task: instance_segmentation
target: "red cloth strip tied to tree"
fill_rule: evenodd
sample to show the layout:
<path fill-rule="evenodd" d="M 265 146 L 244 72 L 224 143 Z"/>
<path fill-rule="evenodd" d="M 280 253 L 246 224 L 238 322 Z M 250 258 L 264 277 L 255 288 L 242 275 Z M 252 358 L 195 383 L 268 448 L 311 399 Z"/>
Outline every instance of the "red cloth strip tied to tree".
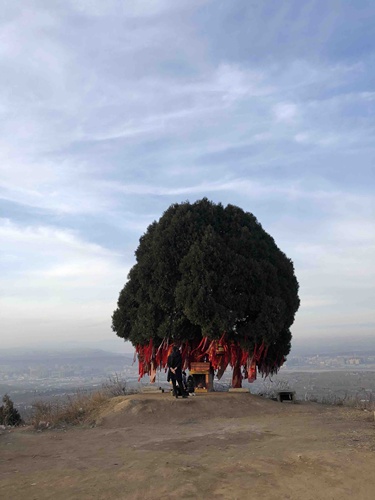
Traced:
<path fill-rule="evenodd" d="M 233 370 L 232 387 L 241 387 L 242 376 L 241 369 L 249 382 L 256 381 L 257 371 L 264 377 L 277 372 L 285 360 L 284 356 L 276 354 L 270 355 L 270 348 L 263 343 L 259 346 L 255 344 L 252 350 L 246 350 L 232 340 L 228 341 L 224 335 L 218 340 L 211 340 L 204 336 L 198 345 L 192 345 L 191 342 L 173 343 L 166 338 L 156 348 L 152 339 L 146 344 L 136 346 L 136 354 L 138 358 L 138 366 L 139 380 L 146 375 L 150 376 L 152 384 L 155 380 L 156 369 L 162 370 L 167 368 L 167 359 L 176 343 L 181 351 L 183 369 L 190 369 L 191 362 L 206 361 L 210 363 L 219 380 L 229 365 Z"/>

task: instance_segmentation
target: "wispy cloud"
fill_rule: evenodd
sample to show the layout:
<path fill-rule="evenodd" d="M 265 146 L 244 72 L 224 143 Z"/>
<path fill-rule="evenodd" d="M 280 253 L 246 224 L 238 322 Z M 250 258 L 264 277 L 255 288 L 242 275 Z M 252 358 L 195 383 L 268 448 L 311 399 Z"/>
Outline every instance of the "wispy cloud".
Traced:
<path fill-rule="evenodd" d="M 4 256 L 0 261 L 2 269 L 2 292 L 6 295 L 16 288 L 24 298 L 24 291 L 34 288 L 33 297 L 37 293 L 45 294 L 46 286 L 51 292 L 50 299 L 55 295 L 52 291 L 56 286 L 56 299 L 70 280 L 75 279 L 74 288 L 87 288 L 96 284 L 99 287 L 117 280 L 118 275 L 126 276 L 126 260 L 121 252 L 114 252 L 100 245 L 85 241 L 71 230 L 62 230 L 51 227 L 37 226 L 19 226 L 8 220 L 0 219 L 0 239 Z M 67 287 L 66 300 L 73 290 Z"/>
<path fill-rule="evenodd" d="M 352 324 L 373 321 L 369 300 L 373 280 L 374 179 L 373 174 L 375 93 L 373 63 L 375 49 L 371 21 L 375 9 L 364 4 L 317 5 L 313 0 L 302 3 L 297 0 L 275 6 L 266 0 L 255 7 L 254 2 L 224 3 L 219 7 L 207 0 L 109 2 L 69 1 L 58 4 L 33 0 L 21 6 L 15 2 L 4 3 L 0 25 L 0 192 L 3 288 L 8 330 L 14 335 L 23 328 L 22 316 L 30 320 L 38 331 L 38 320 L 64 337 L 64 326 L 78 334 L 109 317 L 133 259 L 139 236 L 173 202 L 209 197 L 215 201 L 237 204 L 255 215 L 295 263 L 301 286 L 302 305 L 295 327 L 297 334 L 330 324 L 339 324 L 340 313 Z M 85 319 L 80 319 L 78 303 L 85 303 Z M 16 324 L 12 313 L 20 311 Z"/>
<path fill-rule="evenodd" d="M 274 113 L 277 121 L 280 122 L 289 123 L 293 123 L 295 122 L 297 117 L 298 117 L 298 108 L 296 104 L 292 103 L 278 103 L 274 108 Z"/>
<path fill-rule="evenodd" d="M 56 325 L 61 339 L 72 340 L 82 328 L 96 322 L 103 323 L 103 318 L 107 318 L 105 328 L 96 328 L 97 334 L 104 336 L 110 329 L 110 316 L 120 290 L 125 281 L 132 259 L 130 255 L 126 256 L 113 252 L 102 246 L 85 241 L 70 230 L 58 230 L 52 227 L 28 227 L 18 226 L 7 220 L 0 220 L 0 239 L 3 253 L 0 262 L 2 273 L 2 280 L 0 290 L 0 301 L 2 313 L 2 328 L 19 333 L 27 341 L 31 341 L 35 335 L 48 339 Z"/>

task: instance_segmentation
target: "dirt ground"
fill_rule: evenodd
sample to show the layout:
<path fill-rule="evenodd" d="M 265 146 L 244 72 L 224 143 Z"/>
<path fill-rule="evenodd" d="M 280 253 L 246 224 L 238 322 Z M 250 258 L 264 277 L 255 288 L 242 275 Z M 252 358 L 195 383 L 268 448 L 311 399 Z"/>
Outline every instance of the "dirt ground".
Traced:
<path fill-rule="evenodd" d="M 54 499 L 186 499 L 230 499 L 363 500 L 375 498 L 375 426 L 374 413 L 309 403 L 279 403 L 246 393 L 214 393 L 175 400 L 168 394 L 144 394 L 114 398 L 96 415 L 96 426 L 37 432 L 29 428 L 2 432 L 0 436 L 0 498 L 10 500 Z"/>

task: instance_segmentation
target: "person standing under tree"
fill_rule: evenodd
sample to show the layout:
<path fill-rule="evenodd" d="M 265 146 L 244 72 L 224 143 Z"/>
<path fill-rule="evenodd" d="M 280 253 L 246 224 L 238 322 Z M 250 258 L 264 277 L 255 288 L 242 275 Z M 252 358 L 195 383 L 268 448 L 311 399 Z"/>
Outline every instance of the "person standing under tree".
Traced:
<path fill-rule="evenodd" d="M 182 359 L 181 354 L 177 346 L 173 346 L 172 352 L 169 356 L 167 361 L 168 369 L 169 367 L 168 378 L 172 381 L 173 389 L 173 393 L 176 398 L 178 398 L 178 390 L 176 384 L 176 380 L 178 383 L 178 387 L 183 398 L 187 397 L 183 384 L 182 379 Z"/>

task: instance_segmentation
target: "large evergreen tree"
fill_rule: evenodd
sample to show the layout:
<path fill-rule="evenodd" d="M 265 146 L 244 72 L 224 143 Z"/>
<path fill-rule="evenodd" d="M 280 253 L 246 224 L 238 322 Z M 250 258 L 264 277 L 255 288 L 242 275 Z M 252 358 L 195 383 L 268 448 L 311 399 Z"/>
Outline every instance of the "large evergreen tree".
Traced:
<path fill-rule="evenodd" d="M 232 353 L 228 353 L 228 361 L 232 359 L 232 367 L 242 365 L 246 368 L 244 353 L 248 354 L 263 374 L 277 371 L 290 349 L 291 334 L 289 330 L 299 306 L 298 283 L 294 274 L 293 263 L 276 245 L 272 237 L 267 234 L 254 216 L 233 205 L 224 206 L 203 199 L 193 204 L 187 202 L 170 206 L 160 219 L 149 226 L 136 251 L 136 263 L 129 272 L 128 280 L 120 294 L 117 307 L 112 318 L 112 327 L 118 336 L 130 341 L 142 352 L 142 346 L 149 345 L 148 362 L 155 358 L 155 349 L 164 342 L 188 346 L 187 359 L 203 338 L 210 340 L 219 340 L 224 346 L 231 346 Z M 163 362 L 158 358 L 157 364 L 161 366 Z"/>

